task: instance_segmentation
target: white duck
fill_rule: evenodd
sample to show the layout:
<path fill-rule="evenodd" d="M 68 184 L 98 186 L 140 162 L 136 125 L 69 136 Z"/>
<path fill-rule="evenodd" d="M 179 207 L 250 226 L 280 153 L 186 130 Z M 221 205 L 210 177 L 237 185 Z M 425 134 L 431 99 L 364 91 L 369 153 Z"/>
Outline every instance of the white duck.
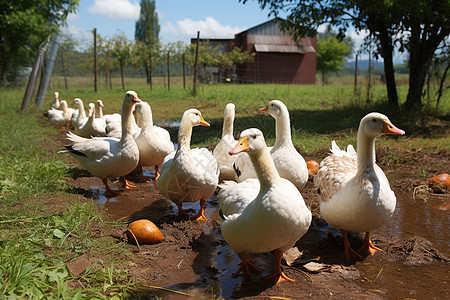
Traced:
<path fill-rule="evenodd" d="M 347 239 L 347 231 L 356 232 L 365 232 L 365 239 L 360 251 L 373 255 L 377 251 L 383 251 L 373 245 L 369 236 L 369 232 L 385 224 L 390 218 L 395 210 L 396 202 L 395 193 L 391 190 L 388 180 L 382 170 L 375 162 L 375 138 L 384 134 L 405 135 L 404 131 L 395 127 L 385 115 L 378 113 L 369 113 L 360 121 L 357 137 L 357 153 L 350 144 L 346 151 L 340 149 L 333 140 L 332 145 L 332 154 L 323 160 L 314 181 L 319 191 L 319 201 L 321 215 L 328 224 L 340 230 L 344 239 L 345 255 L 348 260 L 362 257 L 352 249 Z"/>
<path fill-rule="evenodd" d="M 104 124 L 104 120 L 99 118 L 96 118 L 96 105 L 93 103 L 89 103 L 89 107 L 88 118 L 86 122 L 81 126 L 80 126 L 76 132 L 78 136 L 87 138 L 92 137 L 101 137 L 106 136 L 105 128 Z"/>
<path fill-rule="evenodd" d="M 114 196 L 118 194 L 108 186 L 107 178 L 123 177 L 123 188 L 134 187 L 128 183 L 125 176 L 135 169 L 139 160 L 139 151 L 135 141 L 131 134 L 131 125 L 132 111 L 136 103 L 141 102 L 135 91 L 128 91 L 125 96 L 122 103 L 122 134 L 120 140 L 115 138 L 107 137 L 97 137 L 90 139 L 80 137 L 70 132 L 68 134 L 68 140 L 72 142 L 71 146 L 66 146 L 66 149 L 59 152 L 68 152 L 80 162 L 92 175 L 101 179 L 106 189 L 105 196 Z"/>
<path fill-rule="evenodd" d="M 260 109 L 259 111 L 268 113 L 275 119 L 276 127 L 276 138 L 274 146 L 270 150 L 271 155 L 277 169 L 281 177 L 291 180 L 300 192 L 304 188 L 308 180 L 309 175 L 306 163 L 303 157 L 298 152 L 293 145 L 291 138 L 291 133 L 289 112 L 286 106 L 280 100 L 273 100 L 265 107 Z M 240 182 L 245 180 L 248 178 L 256 178 L 256 173 L 249 160 L 248 156 L 242 156 L 237 158 L 234 165 L 236 174 L 236 181 Z"/>
<path fill-rule="evenodd" d="M 292 247 L 307 231 L 310 225 L 312 216 L 300 193 L 293 183 L 281 177 L 278 173 L 267 147 L 262 132 L 258 129 L 252 128 L 243 131 L 237 144 L 229 153 L 233 155 L 246 150 L 256 171 L 259 182 L 253 178 L 240 183 L 228 181 L 220 185 L 221 189 L 218 196 L 220 205 L 219 211 L 221 232 L 225 240 L 240 257 L 242 261 L 240 267 L 232 276 L 236 276 L 242 271 L 245 278 L 252 273 L 260 271 L 247 256 L 247 252 L 260 253 L 275 250 L 275 264 L 271 274 L 265 278 L 277 283 L 284 281 L 295 281 L 285 276 L 281 269 L 281 259 L 284 252 Z"/>
<path fill-rule="evenodd" d="M 54 92 L 54 98 L 50 106 L 50 109 L 54 108 L 55 109 L 60 109 L 59 92 Z"/>
<path fill-rule="evenodd" d="M 200 209 L 197 215 L 191 217 L 191 219 L 202 220 L 208 219 L 204 215 L 204 208 L 207 201 L 214 192 L 218 184 L 219 170 L 217 162 L 211 152 L 205 148 L 199 148 L 191 149 L 190 144 L 193 126 L 210 126 L 203 118 L 199 110 L 195 109 L 190 109 L 185 111 L 181 120 L 178 135 L 178 146 L 177 151 L 170 154 L 164 159 L 161 169 L 160 175 L 156 182 L 159 191 L 177 205 L 180 215 L 187 215 L 186 211 L 182 209 L 182 202 L 195 202 L 200 200 Z"/>
<path fill-rule="evenodd" d="M 233 168 L 233 164 L 237 157 L 236 155 L 230 155 L 229 150 L 234 147 L 237 142 L 233 135 L 233 124 L 235 116 L 235 105 L 231 103 L 228 103 L 225 108 L 224 113 L 224 117 L 222 135 L 221 139 L 214 149 L 213 154 L 217 160 L 220 170 L 220 181 L 229 180 L 235 180 L 235 172 Z"/>
<path fill-rule="evenodd" d="M 152 113 L 150 105 L 146 102 L 141 102 L 137 104 L 136 103 L 135 112 L 138 118 L 142 120 L 141 125 L 141 130 L 139 135 L 136 139 L 136 142 L 139 149 L 139 163 L 138 167 L 140 172 L 141 178 L 143 181 L 147 180 L 143 174 L 142 166 L 154 166 L 157 180 L 159 177 L 159 170 L 165 157 L 169 154 L 174 151 L 174 146 L 170 138 L 170 135 L 168 131 L 162 128 L 154 126 L 153 123 Z"/>
<path fill-rule="evenodd" d="M 65 126 L 63 127 L 68 127 L 70 122 L 70 111 L 69 111 L 67 102 L 65 100 L 61 100 L 60 103 L 60 108 L 62 109 L 57 109 L 51 108 L 47 113 L 47 117 L 50 124 L 54 126 L 60 127 Z"/>
<path fill-rule="evenodd" d="M 71 119 L 71 123 L 72 127 L 76 130 L 81 126 L 87 121 L 86 111 L 85 110 L 83 101 L 79 98 L 75 98 L 73 102 L 73 104 L 78 108 L 75 110 L 79 112 L 77 113 L 73 112 Z"/>

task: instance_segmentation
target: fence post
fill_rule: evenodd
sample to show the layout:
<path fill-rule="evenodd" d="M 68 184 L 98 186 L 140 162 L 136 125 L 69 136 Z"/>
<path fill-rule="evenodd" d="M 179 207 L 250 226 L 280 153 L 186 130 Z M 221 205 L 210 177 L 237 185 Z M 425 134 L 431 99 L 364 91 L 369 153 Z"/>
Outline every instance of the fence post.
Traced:
<path fill-rule="evenodd" d="M 199 41 L 200 31 L 197 31 L 196 49 L 194 64 L 193 84 L 193 94 L 196 95 L 196 85 L 197 69 L 198 51 L 199 45 Z"/>
<path fill-rule="evenodd" d="M 354 96 L 357 96 L 357 82 L 358 78 L 357 80 L 358 74 L 358 55 L 357 53 L 355 59 L 355 63 L 354 80 Z"/>
<path fill-rule="evenodd" d="M 64 59 L 64 52 L 65 51 L 61 50 L 61 58 L 62 68 L 64 79 L 65 86 L 65 90 L 68 90 L 67 79 L 65 68 Z"/>
<path fill-rule="evenodd" d="M 33 91 L 35 87 L 37 77 L 39 69 L 40 69 L 40 64 L 42 60 L 43 53 L 45 52 L 47 40 L 40 44 L 32 70 L 30 74 L 22 104 L 20 111 L 24 111 L 27 109 L 29 101 L 32 95 Z"/>
<path fill-rule="evenodd" d="M 94 46 L 93 44 L 94 50 L 94 91 L 97 92 L 97 32 L 95 27 L 93 31 L 94 39 Z"/>
<path fill-rule="evenodd" d="M 168 91 L 170 91 L 170 51 L 168 51 L 167 54 L 167 75 L 168 87 Z"/>
<path fill-rule="evenodd" d="M 183 88 L 185 91 L 185 53 L 183 53 L 182 56 L 182 67 L 183 83 Z"/>
<path fill-rule="evenodd" d="M 49 84 L 57 54 L 59 45 L 59 37 L 57 33 L 52 39 L 51 47 L 48 53 L 48 61 L 44 66 L 43 75 L 41 79 L 36 100 L 36 105 L 39 111 L 41 110 L 43 105 L 48 86 Z"/>

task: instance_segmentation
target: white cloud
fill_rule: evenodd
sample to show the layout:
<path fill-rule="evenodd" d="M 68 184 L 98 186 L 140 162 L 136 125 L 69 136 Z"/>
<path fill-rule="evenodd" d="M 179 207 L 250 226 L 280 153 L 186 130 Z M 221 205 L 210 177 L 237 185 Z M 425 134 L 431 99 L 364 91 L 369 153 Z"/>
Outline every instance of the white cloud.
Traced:
<path fill-rule="evenodd" d="M 188 18 L 181 20 L 177 21 L 175 25 L 170 22 L 165 23 L 161 28 L 161 31 L 165 34 L 173 36 L 176 38 L 186 40 L 186 39 L 195 38 L 197 35 L 197 31 L 200 31 L 200 38 L 233 38 L 235 34 L 245 30 L 245 28 L 233 27 L 229 25 L 223 25 L 213 18 L 209 16 L 204 20 L 193 20 Z"/>
<path fill-rule="evenodd" d="M 80 19 L 80 16 L 78 15 L 79 14 L 69 13 L 67 17 L 67 21 L 75 21 Z"/>
<path fill-rule="evenodd" d="M 94 0 L 94 4 L 89 7 L 87 11 L 92 14 L 96 14 L 101 15 L 114 20 L 120 20 L 127 19 L 138 20 L 140 13 L 140 5 L 137 1 L 132 2 L 125 0 Z"/>

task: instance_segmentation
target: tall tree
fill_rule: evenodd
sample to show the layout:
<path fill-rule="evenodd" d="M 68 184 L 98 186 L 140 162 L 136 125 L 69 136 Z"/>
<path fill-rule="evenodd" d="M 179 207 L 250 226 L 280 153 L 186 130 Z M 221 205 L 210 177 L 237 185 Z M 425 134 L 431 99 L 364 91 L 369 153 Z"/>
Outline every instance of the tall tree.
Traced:
<path fill-rule="evenodd" d="M 146 59 L 142 62 L 146 71 L 147 77 L 147 83 L 151 82 L 150 81 L 151 71 L 149 68 L 149 64 L 148 60 L 151 59 L 151 54 L 155 52 L 155 49 L 159 43 L 159 35 L 160 27 L 158 19 L 158 15 L 156 11 L 156 5 L 155 0 L 141 0 L 140 7 L 140 16 L 138 20 L 135 25 L 135 39 L 139 41 L 145 45 L 148 50 L 147 55 L 142 55 Z"/>
<path fill-rule="evenodd" d="M 369 35 L 366 41 L 373 40 L 377 48 L 377 52 L 384 60 L 384 67 L 389 105 L 398 106 L 398 99 L 394 76 L 393 59 L 394 46 L 399 44 L 399 51 L 408 50 L 410 71 L 409 90 L 405 105 L 408 109 L 421 105 L 421 95 L 427 71 L 430 65 L 433 55 L 437 48 L 450 35 L 450 23 L 448 19 L 450 12 L 450 0 L 399 0 L 395 1 L 375 0 L 257 0 L 261 8 L 269 8 L 271 14 L 276 16 L 281 12 L 286 10 L 289 14 L 283 28 L 290 31 L 296 37 L 315 34 L 319 25 L 328 24 L 339 28 L 339 33 L 343 36 L 351 25 L 358 31 L 369 30 Z M 248 0 L 239 0 L 246 4 Z"/>
<path fill-rule="evenodd" d="M 18 0 L 16 1 L 0 1 L 0 41 L 0 84 L 6 84 L 8 80 L 14 80 L 14 74 L 15 66 L 22 66 L 27 64 L 31 64 L 41 43 L 46 40 L 48 36 L 56 32 L 60 26 L 66 24 L 66 19 L 68 14 L 75 11 L 80 0 L 61 0 L 57 1 L 35 0 Z"/>
<path fill-rule="evenodd" d="M 351 38 L 348 37 L 344 39 L 338 37 L 336 33 L 332 31 L 330 26 L 328 26 L 324 33 L 318 33 L 317 48 L 317 70 L 322 73 L 322 83 L 327 85 L 327 80 L 329 72 L 336 72 L 343 69 L 345 62 L 345 58 L 349 57 L 352 53 L 354 44 Z"/>
<path fill-rule="evenodd" d="M 127 38 L 125 34 L 121 33 L 116 35 L 112 39 L 112 45 L 113 47 L 111 51 L 112 57 L 115 58 L 120 70 L 121 74 L 122 90 L 125 90 L 124 75 L 123 69 L 128 62 L 131 56 L 131 53 L 133 46 Z"/>

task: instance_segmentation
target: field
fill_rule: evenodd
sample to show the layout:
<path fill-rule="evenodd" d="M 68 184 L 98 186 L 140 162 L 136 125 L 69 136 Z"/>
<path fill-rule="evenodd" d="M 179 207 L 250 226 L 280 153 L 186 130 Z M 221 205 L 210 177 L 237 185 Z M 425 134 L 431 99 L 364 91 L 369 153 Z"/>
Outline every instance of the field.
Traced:
<path fill-rule="evenodd" d="M 442 195 L 426 194 L 426 204 L 411 199 L 415 188 L 427 184 L 428 177 L 449 171 L 450 131 L 450 96 L 445 93 L 438 110 L 432 102 L 420 112 L 406 112 L 390 108 L 385 103 L 384 86 L 374 84 L 371 100 L 367 103 L 365 86 L 361 86 L 355 98 L 352 84 L 298 86 L 294 85 L 201 85 L 195 97 L 190 86 L 186 90 L 175 80 L 170 91 L 159 84 L 151 90 L 143 82 L 128 80 L 125 89 L 136 91 L 141 99 L 150 103 L 155 123 L 164 124 L 178 121 L 186 108 L 197 107 L 212 127 L 194 129 L 192 145 L 212 148 L 220 139 L 224 106 L 231 101 L 236 105 L 235 133 L 250 127 L 258 127 L 264 132 L 268 145 L 274 144 L 275 135 L 273 119 L 257 111 L 272 99 L 281 99 L 290 110 L 294 144 L 305 158 L 320 161 L 326 154 L 333 138 L 339 145 L 356 144 L 357 123 L 369 111 L 378 111 L 388 115 L 393 123 L 407 132 L 404 138 L 381 137 L 377 141 L 378 162 L 385 172 L 391 174 L 391 183 L 405 200 L 417 209 L 412 217 L 394 221 L 396 225 L 406 223 L 425 228 L 438 223 L 431 230 L 439 231 L 434 237 L 419 229 L 409 236 L 385 228 L 378 233 L 375 240 L 387 251 L 382 255 L 347 265 L 339 256 L 341 249 L 329 245 L 340 238 L 332 234 L 318 241 L 325 252 L 314 252 L 313 242 L 299 243 L 306 255 L 320 255 L 320 263 L 332 267 L 326 272 L 304 274 L 291 268 L 288 272 L 297 282 L 291 286 L 287 283 L 271 286 L 254 279 L 247 282 L 230 278 L 230 273 L 236 269 L 238 260 L 229 253 L 220 234 L 215 198 L 208 206 L 209 221 L 205 224 L 194 224 L 176 218 L 169 201 L 160 195 L 153 183 L 141 183 L 136 190 L 126 191 L 113 201 L 102 196 L 102 186 L 99 180 L 90 176 L 69 156 L 57 153 L 65 144 L 65 131 L 50 126 L 41 111 L 32 106 L 25 112 L 19 113 L 24 90 L 2 90 L 0 129 L 0 293 L 6 297 L 15 295 L 20 298 L 39 299 L 113 298 L 178 299 L 193 295 L 204 298 L 279 298 L 315 297 L 323 300 L 332 294 L 339 299 L 351 297 L 379 299 L 439 297 L 444 295 L 448 250 L 448 191 Z M 153 217 L 165 236 L 165 243 L 143 246 L 139 252 L 122 235 L 127 223 L 142 216 Z M 124 92 L 117 88 L 112 90 L 101 87 L 97 94 L 84 84 L 65 91 L 55 79 L 52 87 L 60 92 L 60 99 L 73 100 L 76 96 L 87 102 L 103 98 L 106 113 L 119 111 Z M 402 289 L 398 277 L 388 277 L 389 263 L 407 274 L 414 268 L 427 272 L 426 287 Z M 303 196 L 310 208 L 317 214 L 317 194 L 310 183 Z M 255 257 L 258 263 L 271 264 L 271 253 Z M 421 245 L 423 250 L 406 251 L 410 238 L 415 239 L 415 245 Z M 417 259 L 420 263 L 414 267 L 404 267 L 405 257 Z M 420 284 L 424 277 L 412 278 L 405 275 L 405 283 Z M 315 230 L 310 231 L 312 235 L 325 228 L 317 216 Z M 406 99 L 407 87 L 401 84 L 398 91 L 401 99 Z M 434 219 L 421 219 L 423 204 Z M 53 91 L 48 90 L 43 111 L 49 107 Z M 388 234 L 398 234 L 397 244 L 393 244 Z M 176 140 L 176 128 L 171 128 L 172 139 Z"/>

